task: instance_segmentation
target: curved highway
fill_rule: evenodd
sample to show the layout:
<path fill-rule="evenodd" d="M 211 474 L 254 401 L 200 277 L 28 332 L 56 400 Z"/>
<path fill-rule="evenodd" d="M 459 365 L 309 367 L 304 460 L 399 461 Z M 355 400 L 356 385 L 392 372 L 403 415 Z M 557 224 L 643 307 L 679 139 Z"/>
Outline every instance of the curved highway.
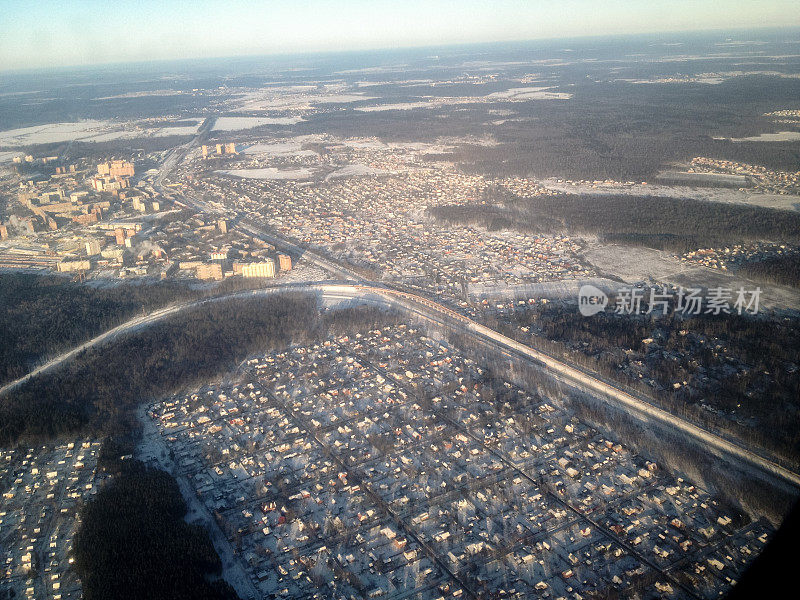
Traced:
<path fill-rule="evenodd" d="M 0 396 L 21 385 L 33 377 L 50 371 L 87 349 L 107 343 L 118 337 L 166 319 L 178 313 L 211 303 L 292 291 L 314 293 L 325 299 L 353 300 L 393 307 L 431 323 L 464 334 L 470 335 L 503 355 L 517 357 L 543 369 L 561 381 L 597 395 L 621 406 L 631 413 L 673 428 L 699 441 L 702 445 L 715 453 L 729 456 L 749 466 L 779 478 L 795 487 L 800 487 L 800 475 L 741 446 L 703 429 L 649 403 L 644 399 L 627 392 L 582 370 L 561 361 L 548 354 L 520 343 L 433 301 L 416 295 L 373 285 L 345 283 L 301 283 L 280 285 L 172 305 L 130 320 L 76 347 L 53 358 L 30 373 L 0 388 Z"/>
<path fill-rule="evenodd" d="M 327 271 L 344 280 L 368 283 L 368 280 L 351 268 L 341 263 L 328 258 L 308 248 L 292 242 L 279 235 L 272 233 L 256 222 L 246 217 L 240 217 L 235 223 L 236 228 L 268 243 L 283 251 L 301 257 L 310 263 Z M 224 216 L 224 213 L 211 206 L 205 201 L 183 194 L 181 204 L 195 209 L 203 213 Z"/>
<path fill-rule="evenodd" d="M 246 217 L 241 217 L 236 220 L 237 228 L 286 252 L 298 256 L 344 280 L 363 282 L 367 281 L 363 276 L 347 266 L 326 257 L 312 250 L 294 243 L 265 229 L 262 225 Z M 208 117 L 201 125 L 196 136 L 186 143 L 171 150 L 167 155 L 159 168 L 158 174 L 153 181 L 153 187 L 165 196 L 171 197 L 172 193 L 165 189 L 164 180 L 173 172 L 186 156 L 190 149 L 200 143 L 210 133 L 216 118 Z M 181 194 L 181 200 L 175 200 L 178 204 L 191 207 L 203 213 L 221 216 L 226 216 L 223 212 L 211 206 L 206 202 L 188 194 L 184 190 Z"/>

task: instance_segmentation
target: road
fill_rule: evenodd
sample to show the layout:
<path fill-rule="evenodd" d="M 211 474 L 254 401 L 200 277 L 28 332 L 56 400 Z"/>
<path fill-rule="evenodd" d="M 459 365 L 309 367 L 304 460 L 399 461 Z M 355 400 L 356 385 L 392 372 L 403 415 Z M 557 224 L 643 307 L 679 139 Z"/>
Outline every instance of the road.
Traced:
<path fill-rule="evenodd" d="M 159 173 L 154 181 L 154 187 L 164 194 L 163 181 L 177 166 L 183 159 L 188 151 L 199 144 L 210 133 L 211 129 L 216 121 L 216 117 L 207 117 L 199 127 L 196 136 L 184 144 L 177 146 L 168 152 L 159 169 Z"/>
<path fill-rule="evenodd" d="M 287 253 L 303 259 L 333 274 L 339 279 L 361 282 L 368 282 L 364 277 L 349 267 L 290 241 L 268 230 L 258 223 L 245 217 L 239 217 L 236 223 L 236 228 L 266 242 Z M 211 214 L 224 217 L 224 213 L 211 206 L 206 202 L 184 193 L 181 202 L 186 205 L 206 214 Z"/>
<path fill-rule="evenodd" d="M 544 370 L 565 383 L 601 397 L 633 414 L 676 430 L 700 442 L 702 447 L 718 455 L 728 457 L 757 470 L 771 475 L 800 489 L 800 475 L 727 439 L 721 437 L 651 404 L 646 399 L 623 390 L 585 371 L 563 362 L 548 354 L 520 343 L 433 301 L 424 297 L 375 285 L 347 283 L 297 283 L 245 291 L 169 306 L 130 320 L 76 347 L 53 358 L 27 375 L 0 387 L 0 396 L 28 381 L 31 377 L 49 372 L 83 351 L 112 341 L 117 337 L 159 322 L 179 313 L 207 304 L 239 298 L 255 297 L 290 291 L 312 293 L 329 300 L 354 300 L 391 307 L 456 333 L 468 335 L 504 356 L 515 357 Z"/>
<path fill-rule="evenodd" d="M 347 281 L 357 282 L 350 288 L 367 289 L 409 312 L 429 320 L 439 319 L 439 325 L 448 325 L 481 340 L 505 356 L 520 358 L 543 368 L 562 381 L 597 395 L 638 416 L 678 430 L 702 443 L 705 447 L 721 455 L 733 457 L 785 481 L 796 487 L 800 487 L 800 475 L 750 450 L 655 406 L 643 395 L 631 390 L 621 389 L 619 384 L 601 379 L 597 375 L 575 366 L 568 364 L 549 354 L 518 342 L 470 319 L 430 299 L 405 292 L 387 289 L 369 281 L 342 264 L 285 240 L 249 219 L 242 217 L 237 224 L 240 229 L 295 254 L 302 255 L 305 259 Z M 204 202 L 192 197 L 183 196 L 187 203 L 202 212 L 218 212 Z M 178 154 L 171 154 L 162 167 L 162 175 L 179 164 L 173 160 Z M 212 124 L 207 120 L 200 129 L 197 138 L 191 143 L 197 143 L 210 128 Z"/>
<path fill-rule="evenodd" d="M 113 342 L 117 337 L 130 334 L 142 328 L 159 323 L 177 314 L 211 303 L 289 292 L 313 293 L 325 300 L 339 300 L 356 301 L 389 307 L 422 321 L 471 338 L 499 355 L 520 360 L 532 367 L 540 368 L 567 385 L 587 392 L 645 421 L 654 422 L 688 436 L 709 452 L 765 474 L 795 488 L 800 488 L 800 475 L 750 450 L 653 405 L 645 397 L 604 380 L 585 370 L 566 363 L 547 353 L 520 343 L 426 297 L 386 287 L 369 281 L 345 265 L 283 238 L 250 219 L 241 216 L 236 223 L 238 229 L 274 245 L 279 249 L 298 256 L 344 280 L 340 283 L 302 283 L 278 285 L 172 305 L 132 319 L 78 346 L 51 359 L 25 376 L 0 387 L 0 397 L 34 377 L 51 371 L 88 349 Z M 163 191 L 163 181 L 211 126 L 207 119 L 194 141 L 170 151 L 154 183 L 155 187 Z M 199 199 L 182 194 L 181 201 L 201 212 L 223 216 L 221 212 Z M 231 550 L 216 529 L 212 518 L 208 525 L 223 559 L 231 559 Z M 252 592 L 252 584 L 243 573 L 225 573 L 248 593 Z M 208 520 L 197 507 L 193 506 L 195 516 Z"/>
<path fill-rule="evenodd" d="M 241 598 L 257 598 L 262 596 L 253 583 L 223 532 L 211 513 L 196 494 L 191 484 L 170 457 L 168 447 L 157 429 L 153 420 L 145 417 L 147 407 L 141 406 L 138 411 L 138 421 L 143 424 L 142 440 L 137 452 L 137 458 L 148 464 L 155 464 L 161 469 L 171 474 L 176 481 L 187 504 L 186 521 L 193 523 L 201 523 L 207 531 L 223 565 L 222 576 L 237 592 Z"/>
<path fill-rule="evenodd" d="M 241 231 L 245 232 L 274 246 L 278 249 L 298 257 L 302 256 L 307 261 L 333 274 L 339 279 L 363 282 L 367 281 L 364 277 L 349 267 L 290 241 L 272 232 L 253 220 L 242 216 L 236 216 L 236 227 Z M 185 157 L 189 150 L 201 143 L 210 132 L 216 119 L 212 117 L 205 120 L 198 130 L 197 136 L 188 142 L 171 150 L 163 161 L 153 182 L 153 188 L 163 195 L 173 196 L 175 192 L 164 189 L 164 181 L 175 169 Z M 220 217 L 229 217 L 230 215 L 211 206 L 206 202 L 182 190 L 179 203 L 204 213 Z"/>

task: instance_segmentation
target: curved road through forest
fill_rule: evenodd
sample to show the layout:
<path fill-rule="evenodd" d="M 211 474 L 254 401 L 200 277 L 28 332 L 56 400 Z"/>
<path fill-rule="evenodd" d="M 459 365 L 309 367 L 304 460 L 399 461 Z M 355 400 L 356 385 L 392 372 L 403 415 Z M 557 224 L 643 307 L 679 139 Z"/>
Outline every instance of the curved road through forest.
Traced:
<path fill-rule="evenodd" d="M 520 343 L 439 304 L 427 298 L 375 285 L 348 283 L 302 283 L 279 285 L 172 305 L 132 319 L 99 335 L 76 347 L 53 358 L 30 373 L 0 388 L 0 397 L 34 377 L 49 372 L 87 349 L 108 343 L 119 337 L 164 320 L 179 313 L 212 303 L 290 292 L 314 293 L 326 300 L 350 300 L 393 307 L 435 325 L 466 335 L 508 357 L 515 357 L 541 368 L 561 381 L 609 400 L 640 418 L 657 422 L 686 434 L 714 453 L 731 457 L 744 464 L 778 478 L 796 488 L 800 488 L 800 475 L 750 450 L 695 425 L 648 402 L 643 398 L 623 390 L 581 369 L 563 362 L 548 354 Z"/>

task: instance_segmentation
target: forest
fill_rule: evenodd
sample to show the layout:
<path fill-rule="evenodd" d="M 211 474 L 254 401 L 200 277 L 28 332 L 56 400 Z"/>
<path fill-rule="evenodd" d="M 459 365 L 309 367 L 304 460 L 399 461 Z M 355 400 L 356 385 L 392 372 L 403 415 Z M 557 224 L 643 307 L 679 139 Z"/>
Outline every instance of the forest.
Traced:
<path fill-rule="evenodd" d="M 662 170 L 670 165 L 685 164 L 695 157 L 701 156 L 763 166 L 776 170 L 794 170 L 800 157 L 800 146 L 795 142 L 768 144 L 757 142 L 736 143 L 728 140 L 715 140 L 710 136 L 694 134 L 682 135 L 672 130 L 648 135 L 624 134 L 611 130 L 616 125 L 601 118 L 595 123 L 587 123 L 583 130 L 537 124 L 537 139 L 526 139 L 526 135 L 512 132 L 508 142 L 496 147 L 462 146 L 448 160 L 459 162 L 465 171 L 494 177 L 517 176 L 542 178 L 555 177 L 577 180 L 654 181 Z M 619 116 L 626 122 L 629 116 Z"/>
<path fill-rule="evenodd" d="M 703 156 L 765 166 L 769 169 L 795 171 L 800 160 L 800 144 L 793 142 L 774 143 L 734 142 L 723 137 L 743 137 L 770 130 L 775 126 L 761 115 L 798 95 L 798 81 L 755 75 L 730 78 L 718 85 L 686 84 L 680 85 L 638 85 L 615 81 L 595 81 L 607 77 L 604 66 L 599 65 L 590 79 L 576 71 L 573 85 L 559 88 L 575 94 L 569 102 L 529 103 L 506 106 L 517 114 L 518 119 L 510 119 L 494 131 L 499 144 L 487 147 L 463 146 L 450 158 L 468 171 L 497 176 L 559 177 L 569 179 L 613 179 L 619 181 L 651 181 L 667 166 L 689 162 L 693 157 Z"/>
<path fill-rule="evenodd" d="M 796 427 L 796 416 L 800 410 L 800 340 L 796 334 L 800 324 L 797 317 L 722 315 L 701 315 L 688 318 L 673 312 L 666 315 L 622 315 L 604 311 L 589 319 L 582 317 L 572 304 L 554 302 L 487 323 L 505 334 L 559 356 L 567 355 L 569 361 L 588 368 L 609 379 L 641 391 L 673 413 L 687 417 L 713 430 L 737 437 L 793 461 L 800 460 L 800 434 Z"/>
<path fill-rule="evenodd" d="M 86 600 L 155 598 L 215 600 L 237 600 L 238 596 L 219 576 L 222 565 L 205 528 L 185 522 L 187 508 L 175 480 L 168 474 L 124 456 L 133 454 L 140 435 L 131 411 L 139 402 L 160 397 L 185 386 L 207 381 L 234 368 L 250 354 L 331 335 L 350 334 L 398 322 L 399 315 L 370 306 L 318 311 L 314 296 L 287 294 L 261 298 L 251 298 L 211 303 L 109 345 L 89 350 L 55 374 L 42 376 L 0 401 L 0 442 L 4 444 L 80 431 L 106 436 L 98 456 L 98 469 L 111 477 L 98 495 L 84 506 L 75 543 L 75 565 Z"/>
<path fill-rule="evenodd" d="M 738 273 L 759 282 L 800 287 L 800 254 L 795 253 L 773 257 L 769 257 L 759 261 L 754 261 L 745 263 L 739 267 Z"/>
<path fill-rule="evenodd" d="M 0 403 L 0 446 L 27 440 L 40 440 L 83 431 L 98 436 L 129 432 L 138 428 L 131 411 L 141 402 L 159 398 L 180 389 L 212 379 L 235 368 L 243 360 L 252 354 L 324 337 L 329 334 L 352 333 L 397 321 L 398 316 L 375 308 L 361 307 L 319 312 L 313 295 L 284 294 L 266 297 L 228 300 L 204 305 L 105 345 L 89 349 L 56 371 L 36 377 L 6 394 Z"/>
<path fill-rule="evenodd" d="M 496 187 L 487 191 L 483 200 L 492 204 L 446 205 L 429 208 L 428 213 L 436 219 L 449 224 L 482 226 L 490 230 L 512 229 L 528 233 L 548 234 L 561 233 L 597 235 L 607 241 L 681 252 L 698 248 L 754 240 L 800 242 L 800 213 L 752 206 L 716 203 L 685 198 L 645 196 L 569 194 L 523 199 Z"/>
<path fill-rule="evenodd" d="M 759 165 L 775 170 L 796 171 L 800 156 L 800 145 L 796 142 L 734 142 L 724 137 L 744 137 L 774 130 L 775 124 L 762 114 L 786 105 L 789 98 L 797 98 L 800 85 L 796 79 L 754 75 L 734 77 L 718 85 L 689 84 L 639 85 L 617 81 L 598 81 L 608 77 L 607 66 L 582 64 L 574 73 L 565 65 L 558 90 L 575 94 L 569 101 L 501 102 L 436 107 L 412 111 L 360 112 L 348 110 L 316 114 L 296 126 L 297 132 L 334 134 L 343 137 L 377 137 L 386 142 L 433 142 L 442 138 L 492 137 L 492 144 L 458 143 L 445 154 L 429 155 L 428 159 L 456 163 L 463 171 L 493 177 L 524 177 L 653 182 L 661 171 L 700 156 Z M 415 85 L 401 87 L 386 85 L 374 89 L 389 102 L 411 102 L 456 94 L 468 96 L 504 89 L 496 83 L 481 86 Z M 658 69 L 658 65 L 638 65 L 635 70 Z M 498 121 L 496 110 L 509 113 Z M 585 70 L 594 71 L 588 80 Z"/>
<path fill-rule="evenodd" d="M 86 341 L 99 334 L 130 319 L 173 303 L 221 295 L 263 286 L 262 282 L 255 280 L 229 279 L 212 286 L 193 286 L 184 282 L 147 280 L 131 282 L 121 282 L 110 285 L 79 284 L 64 276 L 26 273 L 0 273 L 0 329 L 3 333 L 3 343 L 0 347 L 0 384 L 21 377 L 47 358 Z"/>
<path fill-rule="evenodd" d="M 179 600 L 235 600 L 239 597 L 224 580 L 210 578 L 220 574 L 222 565 L 207 532 L 202 526 L 185 522 L 187 507 L 175 480 L 165 472 L 148 467 L 135 459 L 121 462 L 119 473 L 82 509 L 80 527 L 76 535 L 74 549 L 75 569 L 81 580 L 84 599 L 89 600 L 112 599 L 117 600 L 153 598 Z"/>
<path fill-rule="evenodd" d="M 199 293 L 175 282 L 127 283 L 104 287 L 77 284 L 65 277 L 22 273 L 0 273 L 0 329 L 3 333 L 0 348 L 0 383 L 18 378 L 26 374 L 36 362 L 65 348 L 74 346 L 141 313 L 181 300 L 197 297 Z"/>
<path fill-rule="evenodd" d="M 0 404 L 0 444 L 7 445 L 23 438 L 46 438 L 79 431 L 90 431 L 97 436 L 131 427 L 131 409 L 141 401 L 156 398 L 198 381 L 206 381 L 233 368 L 251 353 L 304 340 L 313 335 L 318 324 L 316 300 L 311 296 L 281 295 L 271 297 L 213 303 L 192 309 L 169 320 L 139 331 L 113 343 L 89 349 L 53 373 L 38 377 L 7 393 Z"/>

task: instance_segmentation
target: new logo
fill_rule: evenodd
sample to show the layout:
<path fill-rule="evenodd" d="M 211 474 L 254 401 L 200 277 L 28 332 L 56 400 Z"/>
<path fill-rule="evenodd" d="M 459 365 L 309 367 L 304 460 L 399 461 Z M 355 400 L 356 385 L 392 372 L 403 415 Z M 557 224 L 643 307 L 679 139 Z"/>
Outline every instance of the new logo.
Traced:
<path fill-rule="evenodd" d="M 588 317 L 596 314 L 604 310 L 608 303 L 608 297 L 603 291 L 592 285 L 586 284 L 579 289 L 578 301 L 580 313 L 584 316 Z"/>

